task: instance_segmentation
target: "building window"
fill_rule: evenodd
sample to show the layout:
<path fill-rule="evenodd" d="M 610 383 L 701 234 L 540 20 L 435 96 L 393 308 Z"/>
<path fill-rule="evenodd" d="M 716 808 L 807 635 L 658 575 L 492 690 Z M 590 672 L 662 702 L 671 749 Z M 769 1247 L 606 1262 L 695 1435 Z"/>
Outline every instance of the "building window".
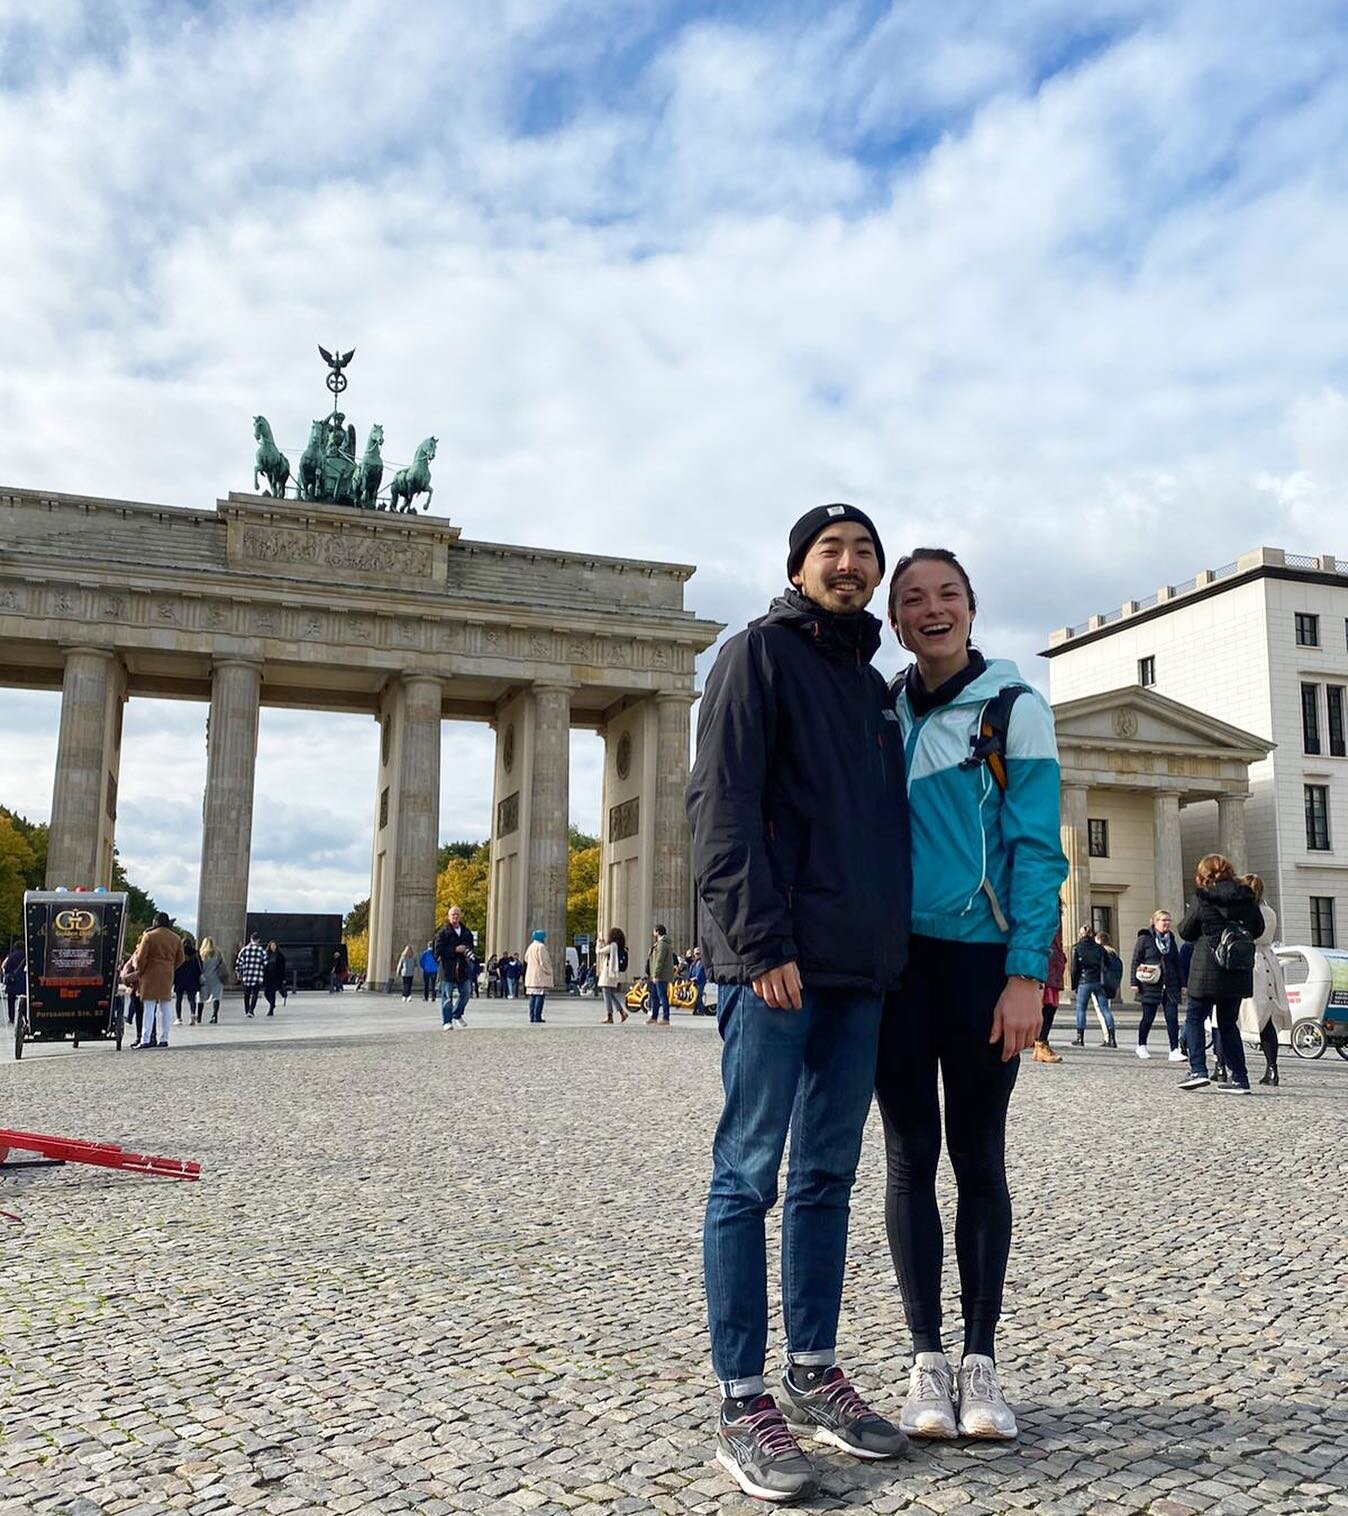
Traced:
<path fill-rule="evenodd" d="M 1313 946 L 1321 948 L 1334 948 L 1336 945 L 1334 897 L 1310 897 L 1311 931 L 1311 941 Z"/>
<path fill-rule="evenodd" d="M 1153 687 L 1156 681 L 1154 655 L 1149 655 L 1138 660 L 1138 683 L 1143 687 Z M 1348 635 L 1348 626 L 1346 626 L 1346 635 Z"/>
<path fill-rule="evenodd" d="M 1295 638 L 1297 646 L 1316 647 L 1320 646 L 1318 623 L 1318 615 L 1306 613 L 1295 613 Z"/>
<path fill-rule="evenodd" d="M 1092 933 L 1102 935 L 1112 944 L 1114 940 L 1113 931 L 1113 907 L 1104 905 L 1091 905 L 1091 917 Z"/>
<path fill-rule="evenodd" d="M 1093 858 L 1109 858 L 1108 820 L 1103 819 L 1088 819 L 1089 845 L 1089 856 Z"/>
<path fill-rule="evenodd" d="M 1326 687 L 1327 705 L 1327 720 L 1329 747 L 1330 754 L 1334 756 L 1348 756 L 1348 747 L 1345 742 L 1344 709 L 1344 687 L 1330 685 Z"/>
<path fill-rule="evenodd" d="M 1304 789 L 1307 849 L 1315 851 L 1329 851 L 1331 847 L 1328 808 L 1328 785 L 1306 785 Z"/>
<path fill-rule="evenodd" d="M 1300 687 L 1303 731 L 1303 752 L 1310 755 L 1320 755 L 1321 749 L 1319 722 L 1319 703 L 1318 698 L 1319 688 L 1317 684 L 1302 683 Z"/>

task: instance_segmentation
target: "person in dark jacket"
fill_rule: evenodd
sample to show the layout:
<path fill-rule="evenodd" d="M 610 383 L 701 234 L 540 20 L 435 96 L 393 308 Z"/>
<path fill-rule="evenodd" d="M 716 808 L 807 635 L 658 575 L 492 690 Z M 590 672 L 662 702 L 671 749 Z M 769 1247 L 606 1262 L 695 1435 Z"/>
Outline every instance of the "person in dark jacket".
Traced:
<path fill-rule="evenodd" d="M 1238 1020 L 1240 1001 L 1253 993 L 1254 942 L 1264 930 L 1264 920 L 1252 889 L 1238 878 L 1231 863 L 1220 854 L 1209 854 L 1199 861 L 1195 875 L 1196 897 L 1178 928 L 1180 937 L 1195 944 L 1188 977 L 1185 1043 L 1191 1070 L 1179 1087 L 1190 1091 L 1210 1084 L 1206 1059 L 1206 1020 L 1211 1013 L 1216 1015 L 1215 1047 L 1230 1073 L 1229 1082 L 1217 1085 L 1221 1091 L 1247 1095 L 1251 1093 Z"/>
<path fill-rule="evenodd" d="M 0 967 L 7 1004 L 8 1022 L 14 1024 L 16 1017 L 16 1002 L 18 997 L 26 993 L 25 954 L 23 944 L 15 941 L 11 946 Z"/>
<path fill-rule="evenodd" d="M 442 1028 L 466 1027 L 464 1011 L 472 990 L 472 960 L 474 949 L 474 936 L 463 922 L 461 908 L 453 904 L 448 911 L 446 920 L 435 938 L 435 954 L 439 967 L 439 982 L 442 1016 Z"/>
<path fill-rule="evenodd" d="M 1179 1050 L 1178 1009 L 1182 985 L 1179 943 L 1173 931 L 1170 913 L 1162 909 L 1154 912 L 1149 925 L 1139 931 L 1131 959 L 1130 980 L 1142 1009 L 1138 1035 L 1137 1055 L 1141 1060 L 1151 1057 L 1146 1043 L 1159 1007 L 1162 1011 L 1170 1047 L 1170 1061 L 1182 1061 L 1183 1057 Z"/>
<path fill-rule="evenodd" d="M 1060 1055 L 1053 1051 L 1049 1041 L 1067 972 L 1068 963 L 1062 940 L 1061 924 L 1052 941 L 1042 997 L 1042 1011 L 1040 1035 L 1034 1046 L 1033 1061 L 1058 1065 L 1063 1061 Z M 1061 903 L 1058 911 L 1061 917 Z"/>
<path fill-rule="evenodd" d="M 200 995 L 202 972 L 200 955 L 194 938 L 189 934 L 183 938 L 184 961 L 175 969 L 173 981 L 175 1005 L 175 1023 L 181 1026 L 183 1001 L 185 996 L 188 1004 L 189 1025 L 200 1021 Z"/>
<path fill-rule="evenodd" d="M 1107 1047 L 1116 1044 L 1116 1030 L 1108 997 L 1104 991 L 1105 953 L 1088 926 L 1082 926 L 1071 956 L 1070 985 L 1075 995 L 1075 1013 L 1076 1029 L 1072 1046 L 1084 1047 L 1087 1007 L 1093 1003 L 1104 1034 L 1100 1046 Z"/>
<path fill-rule="evenodd" d="M 787 573 L 793 587 L 760 619 L 726 642 L 709 676 L 700 708 L 697 753 L 686 795 L 702 927 L 701 954 L 718 992 L 725 1106 L 716 1134 L 703 1245 L 713 1365 L 723 1395 L 716 1458 L 751 1496 L 780 1500 L 801 1498 L 818 1487 L 764 1379 L 768 1317 L 764 1216 L 773 1204 L 788 1126 L 794 1131 L 782 1239 L 787 1365 L 780 1389 L 792 1425 L 866 1457 L 893 1456 L 907 1445 L 903 1434 L 864 1405 L 835 1361 L 850 1197 L 873 1089 L 883 996 L 899 982 L 905 960 L 910 908 L 910 857 L 902 747 L 883 679 L 870 663 L 880 644 L 880 623 L 865 611 L 883 574 L 883 551 L 870 518 L 854 507 L 836 504 L 809 511 L 791 531 Z"/>
<path fill-rule="evenodd" d="M 267 944 L 267 955 L 263 973 L 263 993 L 268 1005 L 267 1016 L 274 1016 L 277 994 L 286 999 L 287 963 L 283 952 L 274 940 Z"/>

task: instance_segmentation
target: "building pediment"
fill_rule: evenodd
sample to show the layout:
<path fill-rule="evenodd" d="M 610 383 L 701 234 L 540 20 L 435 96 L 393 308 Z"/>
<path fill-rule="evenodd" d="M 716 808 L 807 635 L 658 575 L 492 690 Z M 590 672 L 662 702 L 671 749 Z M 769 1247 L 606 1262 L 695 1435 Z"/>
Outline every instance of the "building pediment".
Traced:
<path fill-rule="evenodd" d="M 1204 755 L 1253 763 L 1266 758 L 1275 744 L 1141 686 L 1130 686 L 1054 705 L 1053 709 L 1059 748 L 1082 747 Z"/>

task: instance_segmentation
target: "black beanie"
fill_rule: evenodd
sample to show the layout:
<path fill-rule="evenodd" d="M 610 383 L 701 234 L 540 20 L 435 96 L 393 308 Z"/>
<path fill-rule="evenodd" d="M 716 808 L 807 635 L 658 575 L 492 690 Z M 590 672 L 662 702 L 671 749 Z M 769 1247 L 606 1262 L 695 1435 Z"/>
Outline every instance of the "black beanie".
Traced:
<path fill-rule="evenodd" d="M 815 539 L 830 525 L 838 521 L 851 521 L 863 525 L 869 532 L 874 545 L 880 571 L 883 576 L 885 568 L 885 558 L 883 546 L 873 523 L 867 513 L 852 505 L 841 502 L 816 507 L 805 513 L 795 524 L 790 532 L 787 565 L 787 576 L 790 581 L 799 571 L 802 563 Z"/>

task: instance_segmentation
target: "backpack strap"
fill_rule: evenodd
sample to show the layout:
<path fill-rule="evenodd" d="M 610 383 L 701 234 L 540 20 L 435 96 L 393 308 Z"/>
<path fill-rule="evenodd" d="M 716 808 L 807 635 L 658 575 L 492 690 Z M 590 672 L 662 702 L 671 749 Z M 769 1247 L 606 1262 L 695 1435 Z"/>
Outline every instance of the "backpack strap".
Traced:
<path fill-rule="evenodd" d="M 970 739 L 971 754 L 959 765 L 963 769 L 973 769 L 985 762 L 999 790 L 1005 794 L 1008 782 L 1006 763 L 1007 742 L 1012 711 L 1016 701 L 1029 690 L 1027 685 L 1006 685 L 985 704 L 980 716 L 977 732 Z"/>

